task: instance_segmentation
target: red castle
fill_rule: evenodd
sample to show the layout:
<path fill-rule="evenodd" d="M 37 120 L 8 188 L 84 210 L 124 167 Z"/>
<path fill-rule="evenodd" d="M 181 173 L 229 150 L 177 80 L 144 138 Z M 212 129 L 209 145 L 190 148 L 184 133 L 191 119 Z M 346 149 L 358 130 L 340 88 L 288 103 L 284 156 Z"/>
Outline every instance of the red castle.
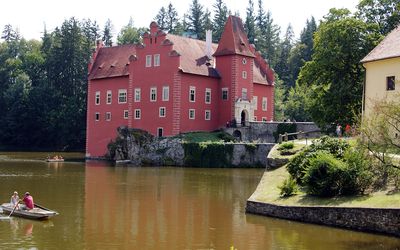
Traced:
<path fill-rule="evenodd" d="M 251 121 L 269 121 L 273 119 L 274 101 L 274 73 L 267 63 L 249 42 L 240 17 L 229 16 L 221 38 L 218 44 L 211 43 L 211 32 L 207 33 L 205 41 L 164 33 L 154 21 L 150 25 L 150 32 L 143 34 L 143 44 L 103 47 L 99 43 L 89 66 L 86 156 L 93 158 L 105 156 L 108 143 L 116 137 L 118 126 L 126 126 L 145 130 L 156 136 L 169 136 L 192 131 L 212 131 L 230 124 L 246 125 Z"/>

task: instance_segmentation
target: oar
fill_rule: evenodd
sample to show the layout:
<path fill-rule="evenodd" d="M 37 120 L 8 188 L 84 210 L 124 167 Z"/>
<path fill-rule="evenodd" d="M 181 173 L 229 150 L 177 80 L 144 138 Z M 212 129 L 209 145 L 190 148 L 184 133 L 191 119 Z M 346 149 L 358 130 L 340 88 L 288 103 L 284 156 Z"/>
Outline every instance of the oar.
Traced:
<path fill-rule="evenodd" d="M 8 217 L 10 218 L 13 213 L 17 207 L 20 202 L 19 200 L 17 203 L 18 204 L 16 204 L 11 212 Z"/>

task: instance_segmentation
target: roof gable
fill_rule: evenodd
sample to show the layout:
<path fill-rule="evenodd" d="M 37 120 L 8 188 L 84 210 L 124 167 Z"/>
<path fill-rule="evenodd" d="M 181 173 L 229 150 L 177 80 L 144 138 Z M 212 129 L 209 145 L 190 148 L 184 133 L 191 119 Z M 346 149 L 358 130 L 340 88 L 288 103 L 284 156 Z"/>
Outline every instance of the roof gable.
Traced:
<path fill-rule="evenodd" d="M 400 26 L 397 27 L 397 28 L 392 31 L 364 58 L 360 61 L 363 63 L 380 60 L 397 57 L 400 57 Z"/>
<path fill-rule="evenodd" d="M 250 48 L 250 45 L 242 22 L 240 18 L 235 16 L 229 16 L 224 28 L 217 50 L 213 56 L 232 55 L 242 55 L 251 57 L 255 57 Z"/>

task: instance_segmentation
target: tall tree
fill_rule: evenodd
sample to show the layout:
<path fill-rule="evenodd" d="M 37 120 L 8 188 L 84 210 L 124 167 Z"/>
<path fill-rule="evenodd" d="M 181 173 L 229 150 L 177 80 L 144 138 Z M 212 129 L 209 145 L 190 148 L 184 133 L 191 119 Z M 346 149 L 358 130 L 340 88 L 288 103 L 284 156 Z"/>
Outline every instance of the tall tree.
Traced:
<path fill-rule="evenodd" d="M 400 24 L 400 0 L 361 0 L 357 7 L 358 10 L 356 15 L 364 21 L 368 23 L 374 23 L 378 25 L 381 34 L 385 35 L 395 28 Z"/>
<path fill-rule="evenodd" d="M 278 75 L 283 82 L 283 87 L 287 87 L 286 88 L 295 86 L 294 85 L 294 80 L 289 67 L 289 58 L 293 45 L 294 33 L 291 24 L 289 24 L 286 31 L 284 39 L 281 43 L 279 47 L 280 54 L 279 55 L 277 63 L 275 67 L 275 70 Z"/>
<path fill-rule="evenodd" d="M 105 46 L 110 47 L 112 46 L 112 42 L 113 34 L 112 36 L 113 30 L 113 26 L 110 19 L 108 19 L 105 24 L 104 26 L 102 40 L 104 42 Z"/>
<path fill-rule="evenodd" d="M 249 0 L 247 9 L 246 10 L 246 18 L 244 26 L 246 32 L 250 43 L 253 44 L 254 44 L 256 37 L 256 33 L 254 8 L 254 4 L 253 0 Z"/>
<path fill-rule="evenodd" d="M 228 10 L 226 4 L 222 1 L 224 0 L 216 0 L 216 1 L 213 6 L 214 10 L 213 26 L 214 26 L 213 42 L 218 42 L 220 39 L 223 32 L 224 28 L 228 15 Z"/>
<path fill-rule="evenodd" d="M 169 3 L 167 10 L 167 31 L 170 33 L 176 33 L 179 28 L 179 20 L 178 13 L 174 6 L 173 7 L 172 3 Z"/>
<path fill-rule="evenodd" d="M 192 0 L 189 11 L 189 15 L 187 17 L 187 31 L 188 31 L 197 36 L 198 39 L 203 39 L 205 38 L 204 19 L 204 15 L 203 6 L 197 1 L 199 0 Z"/>
<path fill-rule="evenodd" d="M 167 13 L 164 7 L 161 7 L 155 18 L 155 20 L 162 31 L 163 30 L 167 30 Z"/>
<path fill-rule="evenodd" d="M 206 11 L 204 13 L 204 28 L 205 32 L 207 30 L 211 30 L 211 31 L 213 30 L 213 26 L 211 18 L 211 13 L 207 8 Z"/>
<path fill-rule="evenodd" d="M 123 27 L 122 28 L 117 38 L 117 41 L 118 45 L 129 44 L 135 44 L 141 42 L 141 39 L 140 32 L 134 25 L 132 17 L 130 17 L 130 19 L 127 25 Z"/>
<path fill-rule="evenodd" d="M 359 62 L 376 44 L 379 39 L 379 35 L 375 25 L 371 25 L 351 16 L 349 11 L 345 9 L 331 9 L 329 14 L 324 19 L 314 36 L 314 53 L 311 61 L 307 62 L 301 70 L 298 82 L 301 85 L 313 90 L 310 93 L 312 101 L 308 108 L 313 119 L 320 127 L 325 128 L 331 124 L 338 122 L 351 124 L 356 120 L 357 116 L 361 109 L 361 101 L 364 69 Z"/>

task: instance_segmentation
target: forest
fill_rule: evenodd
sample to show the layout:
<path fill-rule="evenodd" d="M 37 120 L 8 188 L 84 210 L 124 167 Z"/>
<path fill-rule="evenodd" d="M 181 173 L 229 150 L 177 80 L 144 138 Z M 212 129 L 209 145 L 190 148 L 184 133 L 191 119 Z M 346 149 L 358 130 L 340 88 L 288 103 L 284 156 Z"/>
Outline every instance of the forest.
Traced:
<path fill-rule="evenodd" d="M 271 12 L 266 9 L 263 0 L 249 0 L 245 18 L 242 17 L 249 40 L 263 56 L 276 73 L 275 92 L 275 120 L 315 121 L 321 128 L 327 128 L 335 122 L 357 124 L 361 110 L 364 69 L 360 63 L 361 59 L 380 42 L 383 37 L 397 26 L 400 20 L 400 0 L 361 0 L 357 6 L 357 10 L 353 13 L 346 9 L 331 9 L 322 19 L 317 21 L 312 16 L 307 20 L 299 37 L 295 37 L 291 25 L 283 29 L 275 23 Z M 95 20 L 85 19 L 80 21 L 71 16 L 50 33 L 44 28 L 41 40 L 27 40 L 10 24 L 6 25 L 1 33 L 0 48 L 0 112 L 3 116 L 0 120 L 0 149 L 49 150 L 83 150 L 85 146 L 87 79 L 88 64 L 97 41 L 101 39 L 106 47 L 132 43 L 140 43 L 142 34 L 147 31 L 148 27 L 135 27 L 133 16 L 114 38 L 112 19 L 108 20 L 101 28 Z M 202 6 L 198 0 L 192 0 L 188 10 L 183 16 L 179 15 L 172 3 L 161 7 L 154 19 L 164 31 L 175 34 L 193 36 L 205 40 L 205 30 L 212 29 L 214 42 L 218 42 L 228 15 L 234 14 L 227 7 L 223 0 L 215 0 L 211 11 Z"/>

